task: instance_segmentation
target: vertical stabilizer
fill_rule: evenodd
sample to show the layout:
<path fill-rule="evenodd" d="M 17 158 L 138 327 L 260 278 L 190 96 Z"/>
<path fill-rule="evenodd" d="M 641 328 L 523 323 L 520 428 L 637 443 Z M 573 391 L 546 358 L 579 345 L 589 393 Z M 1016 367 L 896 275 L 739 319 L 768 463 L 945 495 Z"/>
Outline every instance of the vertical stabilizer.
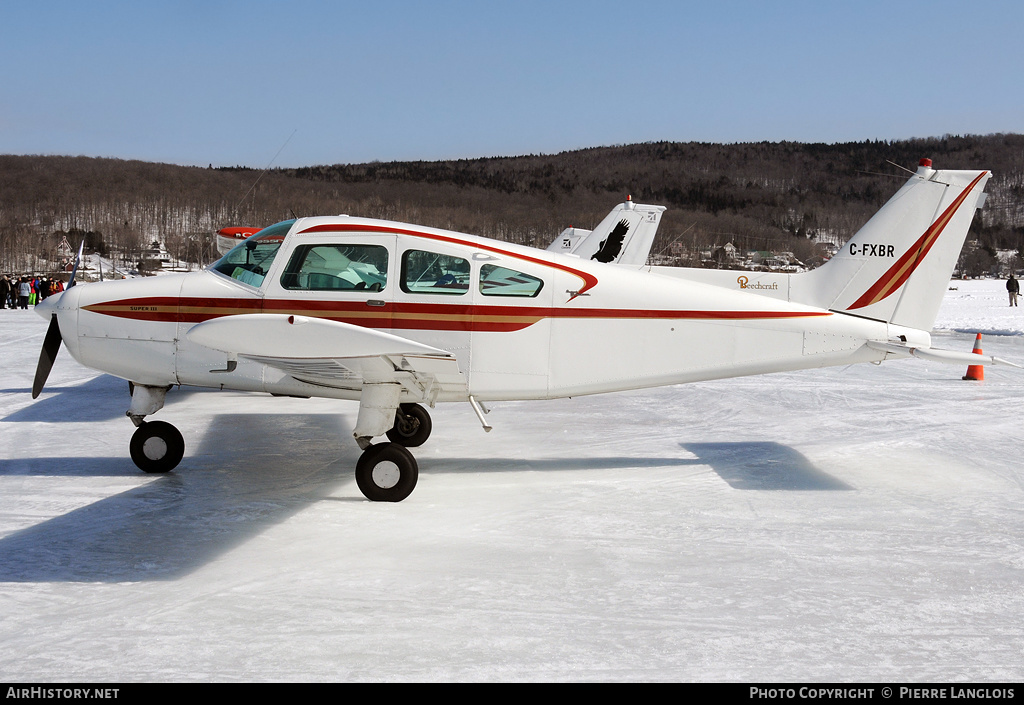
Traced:
<path fill-rule="evenodd" d="M 641 266 L 645 264 L 655 237 L 661 217 L 666 208 L 661 206 L 638 204 L 628 200 L 613 209 L 592 232 L 569 227 L 547 249 L 551 251 L 573 254 L 585 259 L 591 259 L 602 262 Z"/>
<path fill-rule="evenodd" d="M 790 300 L 923 330 L 931 329 L 976 210 L 983 202 L 984 188 L 991 175 L 988 171 L 933 170 L 929 159 L 922 159 L 917 173 L 822 267 L 792 278 Z"/>

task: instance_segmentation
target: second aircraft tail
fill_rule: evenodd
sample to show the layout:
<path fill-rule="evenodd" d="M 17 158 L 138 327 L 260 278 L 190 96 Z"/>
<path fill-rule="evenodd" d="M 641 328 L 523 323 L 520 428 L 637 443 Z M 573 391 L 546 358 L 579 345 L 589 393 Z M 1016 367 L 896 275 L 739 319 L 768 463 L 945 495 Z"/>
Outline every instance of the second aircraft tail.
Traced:
<path fill-rule="evenodd" d="M 593 259 L 601 262 L 641 266 L 645 264 L 656 234 L 661 217 L 666 208 L 662 206 L 638 204 L 629 199 L 613 209 L 592 232 L 569 227 L 546 249 L 550 251 L 576 255 L 585 259 Z"/>

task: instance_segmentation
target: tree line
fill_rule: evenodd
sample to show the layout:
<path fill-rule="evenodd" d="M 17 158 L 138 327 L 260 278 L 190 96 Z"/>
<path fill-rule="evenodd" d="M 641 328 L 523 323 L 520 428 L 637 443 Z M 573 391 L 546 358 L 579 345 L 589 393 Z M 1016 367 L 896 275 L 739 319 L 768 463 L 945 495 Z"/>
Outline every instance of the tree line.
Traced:
<path fill-rule="evenodd" d="M 242 167 L 216 169 L 86 157 L 0 156 L 0 271 L 20 271 L 48 258 L 60 236 L 73 230 L 92 233 L 90 247 L 120 253 L 127 261 L 139 256 L 156 239 L 175 257 L 204 265 L 216 257 L 212 234 L 219 228 L 234 225 L 262 226 L 295 216 L 342 213 L 404 221 L 544 247 L 566 226 L 591 228 L 616 204 L 630 195 L 634 201 L 668 206 L 652 252 L 694 252 L 731 242 L 739 249 L 788 250 L 813 261 L 818 241 L 845 242 L 899 187 L 922 156 L 933 159 L 936 168 L 992 169 L 987 205 L 973 224 L 971 236 L 985 253 L 1024 246 L 1024 135 L 1000 134 L 826 144 L 779 142 L 724 144 L 660 142 L 584 149 L 554 154 L 456 160 L 323 165 L 263 172 Z"/>

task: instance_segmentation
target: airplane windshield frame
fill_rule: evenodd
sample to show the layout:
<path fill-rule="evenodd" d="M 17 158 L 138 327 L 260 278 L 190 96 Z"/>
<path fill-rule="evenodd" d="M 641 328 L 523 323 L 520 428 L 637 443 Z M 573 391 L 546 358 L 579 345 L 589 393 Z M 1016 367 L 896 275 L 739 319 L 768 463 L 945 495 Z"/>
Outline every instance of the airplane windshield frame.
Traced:
<path fill-rule="evenodd" d="M 287 234 L 296 220 L 287 220 L 263 229 L 233 248 L 218 261 L 210 265 L 209 269 L 256 288 L 261 286 L 274 261 Z"/>

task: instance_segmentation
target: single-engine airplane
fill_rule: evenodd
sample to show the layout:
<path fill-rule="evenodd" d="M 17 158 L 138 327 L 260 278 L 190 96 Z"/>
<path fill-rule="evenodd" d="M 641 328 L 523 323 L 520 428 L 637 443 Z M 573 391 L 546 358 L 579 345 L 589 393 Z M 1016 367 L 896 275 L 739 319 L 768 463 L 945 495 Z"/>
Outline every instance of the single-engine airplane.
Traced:
<path fill-rule="evenodd" d="M 810 272 L 791 274 L 653 267 L 644 264 L 663 207 L 624 203 L 593 231 L 566 231 L 547 251 L 434 228 L 348 216 L 299 218 L 272 225 L 246 238 L 205 271 L 76 286 L 41 303 L 36 310 L 51 320 L 33 386 L 33 398 L 41 392 L 61 341 L 81 364 L 129 380 L 132 398 L 127 414 L 137 428 L 130 442 L 131 459 L 145 472 L 163 473 L 177 466 L 185 454 L 183 437 L 170 423 L 144 420 L 162 408 L 168 391 L 178 385 L 359 401 L 353 436 L 363 451 L 354 470 L 359 488 L 370 501 L 402 501 L 417 485 L 418 465 L 408 449 L 425 443 L 432 429 L 425 403 L 469 402 L 487 431 L 481 402 L 547 399 L 912 356 L 960 365 L 1005 362 L 991 356 L 934 349 L 929 333 L 990 172 L 938 170 L 922 159 L 917 171 L 880 211 L 826 264 Z"/>

